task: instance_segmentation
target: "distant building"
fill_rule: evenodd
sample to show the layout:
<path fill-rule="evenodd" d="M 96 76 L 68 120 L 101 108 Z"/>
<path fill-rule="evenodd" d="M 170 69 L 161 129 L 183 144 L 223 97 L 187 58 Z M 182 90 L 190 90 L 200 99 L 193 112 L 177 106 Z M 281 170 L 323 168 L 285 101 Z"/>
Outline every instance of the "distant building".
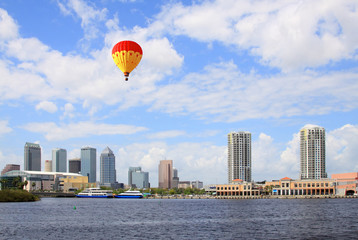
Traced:
<path fill-rule="evenodd" d="M 189 181 L 179 181 L 178 186 L 178 188 L 184 189 L 189 188 L 191 188 L 191 182 Z"/>
<path fill-rule="evenodd" d="M 44 171 L 47 172 L 52 172 L 52 160 L 45 160 L 45 166 Z"/>
<path fill-rule="evenodd" d="M 6 165 L 2 171 L 1 174 L 2 175 L 10 171 L 16 170 L 20 170 L 20 165 L 14 164 L 6 164 Z"/>
<path fill-rule="evenodd" d="M 57 148 L 52 150 L 52 171 L 55 172 L 67 172 L 67 152 L 65 149 Z"/>
<path fill-rule="evenodd" d="M 41 171 L 41 148 L 39 144 L 32 143 L 26 142 L 24 149 L 24 170 L 33 171 Z"/>
<path fill-rule="evenodd" d="M 100 158 L 100 185 L 103 186 L 111 187 L 111 184 L 113 184 L 116 182 L 116 178 L 115 159 L 115 155 L 114 155 L 112 150 L 108 147 L 106 147 L 102 152 Z"/>
<path fill-rule="evenodd" d="M 80 173 L 81 171 L 81 159 L 79 158 L 75 158 L 73 159 L 69 159 L 69 172 L 72 173 Z"/>
<path fill-rule="evenodd" d="M 300 135 L 300 179 L 316 179 L 327 178 L 326 168 L 325 153 L 325 129 L 318 126 L 308 125 L 302 129 L 301 128 Z"/>
<path fill-rule="evenodd" d="M 128 184 L 130 187 L 134 187 L 142 189 L 144 188 L 148 188 L 150 187 L 149 178 L 149 174 L 150 173 L 141 171 L 141 167 L 130 167 L 128 173 Z"/>
<path fill-rule="evenodd" d="M 173 173 L 172 184 L 172 188 L 178 188 L 179 180 L 178 174 L 178 170 L 175 168 L 173 168 Z"/>
<path fill-rule="evenodd" d="M 85 148 L 81 148 L 81 175 L 86 176 L 88 176 L 88 182 L 91 183 L 97 182 L 96 181 L 96 150 L 95 148 L 87 147 L 83 147 Z"/>
<path fill-rule="evenodd" d="M 169 189 L 172 188 L 173 169 L 173 161 L 171 160 L 161 160 L 159 165 L 158 178 L 159 188 L 165 189 Z"/>
<path fill-rule="evenodd" d="M 133 186 L 132 173 L 138 171 L 140 172 L 141 171 L 141 167 L 129 167 L 128 174 L 128 186 L 131 187 Z"/>
<path fill-rule="evenodd" d="M 192 181 L 191 184 L 192 188 L 202 189 L 203 187 L 203 182 L 196 180 L 198 181 Z"/>
<path fill-rule="evenodd" d="M 246 132 L 240 131 L 242 132 L 232 132 L 228 134 L 228 183 L 231 184 L 234 179 L 241 179 L 247 182 L 251 182 L 251 141 L 251 132 Z"/>

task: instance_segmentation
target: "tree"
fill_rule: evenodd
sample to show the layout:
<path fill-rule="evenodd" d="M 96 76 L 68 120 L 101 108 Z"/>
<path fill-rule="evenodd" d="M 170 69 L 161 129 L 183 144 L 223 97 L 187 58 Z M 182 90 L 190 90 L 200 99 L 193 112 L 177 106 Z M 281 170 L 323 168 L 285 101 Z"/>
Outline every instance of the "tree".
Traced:
<path fill-rule="evenodd" d="M 32 182 L 32 190 L 35 190 L 33 189 L 36 185 L 36 183 L 35 182 Z"/>

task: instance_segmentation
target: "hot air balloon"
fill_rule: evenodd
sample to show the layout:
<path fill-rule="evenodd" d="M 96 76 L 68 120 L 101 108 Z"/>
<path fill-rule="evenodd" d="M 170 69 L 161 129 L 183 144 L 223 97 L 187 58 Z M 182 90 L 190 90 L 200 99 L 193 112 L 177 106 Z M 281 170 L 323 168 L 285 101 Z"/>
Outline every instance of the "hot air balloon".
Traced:
<path fill-rule="evenodd" d="M 115 63 L 120 70 L 124 73 L 125 78 L 126 82 L 130 73 L 139 63 L 141 60 L 143 54 L 142 49 L 139 44 L 133 41 L 127 41 L 121 41 L 119 42 L 115 45 L 114 46 L 112 50 L 112 57 Z"/>

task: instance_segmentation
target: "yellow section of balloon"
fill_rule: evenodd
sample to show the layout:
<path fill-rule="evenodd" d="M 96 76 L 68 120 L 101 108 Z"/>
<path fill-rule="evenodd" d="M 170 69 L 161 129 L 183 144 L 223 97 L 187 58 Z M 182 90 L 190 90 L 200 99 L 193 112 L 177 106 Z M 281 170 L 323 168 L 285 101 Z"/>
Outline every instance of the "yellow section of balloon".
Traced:
<path fill-rule="evenodd" d="M 120 52 L 116 52 L 112 54 L 112 57 L 115 63 L 120 70 L 124 73 L 128 73 L 128 74 L 138 65 L 141 60 L 142 56 L 140 53 L 132 51 L 126 51 L 124 50 Z"/>

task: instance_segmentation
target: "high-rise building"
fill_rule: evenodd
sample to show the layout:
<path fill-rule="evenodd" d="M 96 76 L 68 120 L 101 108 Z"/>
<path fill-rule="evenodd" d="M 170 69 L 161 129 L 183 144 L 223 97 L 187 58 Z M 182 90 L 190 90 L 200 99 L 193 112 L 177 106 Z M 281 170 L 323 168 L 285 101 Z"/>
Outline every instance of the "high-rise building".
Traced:
<path fill-rule="evenodd" d="M 179 180 L 178 174 L 178 170 L 175 168 L 173 168 L 173 173 L 172 184 L 172 188 L 178 188 Z"/>
<path fill-rule="evenodd" d="M 80 173 L 81 171 L 81 159 L 79 158 L 75 158 L 73 159 L 69 159 L 69 173 Z"/>
<path fill-rule="evenodd" d="M 24 170 L 31 171 L 41 171 L 41 148 L 39 144 L 32 143 L 26 142 L 24 149 Z"/>
<path fill-rule="evenodd" d="M 251 182 L 251 132 L 242 131 L 240 132 L 232 132 L 228 134 L 228 183 L 230 184 L 236 179 L 240 179 L 247 182 Z"/>
<path fill-rule="evenodd" d="M 311 125 L 307 125 L 300 130 L 300 179 L 316 179 L 327 178 L 325 159 L 325 129 L 322 127 Z"/>
<path fill-rule="evenodd" d="M 6 164 L 6 165 L 2 171 L 1 174 L 2 175 L 8 172 L 15 170 L 20 170 L 20 165 L 14 164 Z"/>
<path fill-rule="evenodd" d="M 131 188 L 133 184 L 132 177 L 132 173 L 135 172 L 139 171 L 139 172 L 141 171 L 141 167 L 129 167 L 128 174 L 128 184 Z"/>
<path fill-rule="evenodd" d="M 86 176 L 88 176 L 88 182 L 91 183 L 97 182 L 96 181 L 96 150 L 95 148 L 87 147 L 83 147 L 85 148 L 81 148 L 81 175 Z"/>
<path fill-rule="evenodd" d="M 67 172 L 67 151 L 64 149 L 57 148 L 52 150 L 52 172 Z"/>
<path fill-rule="evenodd" d="M 128 173 L 128 185 L 132 187 L 140 188 L 141 189 L 150 187 L 149 178 L 149 174 L 150 173 L 141 171 L 141 167 L 130 167 Z"/>
<path fill-rule="evenodd" d="M 115 156 L 112 151 L 109 147 L 106 147 L 102 152 L 100 158 L 100 185 L 109 187 L 116 182 L 116 177 L 115 160 Z"/>
<path fill-rule="evenodd" d="M 171 160 L 161 160 L 159 165 L 158 178 L 158 182 L 159 188 L 168 189 L 172 188 L 173 169 L 173 161 Z"/>
<path fill-rule="evenodd" d="M 52 160 L 45 160 L 45 166 L 44 171 L 47 172 L 52 172 Z"/>

